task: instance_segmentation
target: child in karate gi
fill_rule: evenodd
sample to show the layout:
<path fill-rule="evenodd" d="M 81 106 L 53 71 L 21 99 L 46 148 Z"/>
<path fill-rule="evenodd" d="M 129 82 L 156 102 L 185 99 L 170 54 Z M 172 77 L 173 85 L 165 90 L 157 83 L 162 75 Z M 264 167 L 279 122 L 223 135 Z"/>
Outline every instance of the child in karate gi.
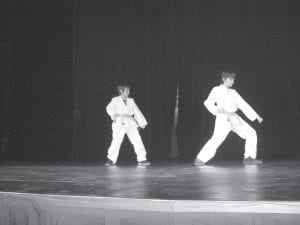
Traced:
<path fill-rule="evenodd" d="M 120 146 L 126 133 L 130 141 L 133 145 L 137 158 L 138 165 L 150 165 L 150 161 L 147 161 L 145 148 L 138 130 L 139 127 L 143 129 L 147 126 L 147 121 L 137 106 L 133 98 L 129 98 L 130 91 L 130 87 L 127 85 L 119 85 L 118 90 L 119 96 L 112 98 L 111 102 L 107 105 L 106 110 L 108 114 L 112 120 L 112 141 L 108 151 L 106 166 L 111 166 L 116 164 L 119 154 Z"/>
<path fill-rule="evenodd" d="M 195 165 L 203 165 L 214 157 L 217 149 L 226 138 L 230 131 L 237 133 L 241 138 L 245 140 L 244 164 L 258 164 L 263 162 L 257 159 L 256 160 L 257 152 L 257 135 L 255 130 L 236 113 L 239 108 L 246 116 L 246 117 L 252 121 L 257 120 L 260 124 L 263 120 L 245 100 L 239 95 L 237 91 L 231 88 L 233 86 L 236 75 L 234 72 L 229 72 L 223 71 L 221 75 L 221 85 L 214 87 L 211 91 L 208 97 L 204 102 L 204 104 L 209 111 L 216 117 L 214 131 L 212 136 L 198 154 L 194 162 Z"/>

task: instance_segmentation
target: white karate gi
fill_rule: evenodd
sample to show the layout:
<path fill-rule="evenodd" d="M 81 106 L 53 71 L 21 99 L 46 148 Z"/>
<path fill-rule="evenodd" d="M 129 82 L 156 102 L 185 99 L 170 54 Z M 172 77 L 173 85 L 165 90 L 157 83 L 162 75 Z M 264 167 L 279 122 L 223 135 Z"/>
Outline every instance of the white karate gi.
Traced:
<path fill-rule="evenodd" d="M 147 125 L 147 121 L 137 106 L 132 98 L 127 98 L 126 105 L 121 96 L 119 96 L 112 98 L 111 102 L 107 105 L 106 110 L 109 115 L 113 121 L 113 116 L 117 113 L 120 115 L 126 115 L 132 117 L 130 118 L 118 117 L 112 124 L 112 141 L 110 146 L 108 152 L 107 158 L 113 161 L 114 165 L 116 163 L 119 155 L 119 150 L 125 134 L 127 134 L 130 141 L 134 146 L 134 150 L 137 156 L 137 161 L 140 162 L 146 160 L 146 151 L 144 146 L 140 135 L 137 127 L 143 127 Z"/>
<path fill-rule="evenodd" d="M 255 130 L 246 122 L 239 116 L 235 112 L 239 109 L 252 121 L 258 118 L 258 115 L 248 103 L 238 94 L 236 90 L 228 88 L 223 85 L 220 85 L 213 88 L 208 97 L 205 101 L 204 104 L 211 113 L 216 116 L 214 132 L 210 140 L 206 143 L 197 156 L 197 160 L 198 159 L 205 163 L 214 157 L 217 149 L 220 145 L 226 138 L 230 131 L 237 133 L 241 138 L 245 139 L 245 149 L 244 156 L 245 158 L 250 157 L 255 159 L 257 151 L 257 135 Z M 217 109 L 223 109 L 224 111 L 232 113 L 231 116 L 229 116 L 223 113 L 219 113 Z"/>

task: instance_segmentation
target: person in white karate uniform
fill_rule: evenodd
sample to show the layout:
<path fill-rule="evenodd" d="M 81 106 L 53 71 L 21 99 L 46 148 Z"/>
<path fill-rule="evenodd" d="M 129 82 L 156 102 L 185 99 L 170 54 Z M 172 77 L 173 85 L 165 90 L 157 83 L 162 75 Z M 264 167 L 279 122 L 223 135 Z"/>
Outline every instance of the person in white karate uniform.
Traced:
<path fill-rule="evenodd" d="M 144 116 L 137 106 L 133 98 L 128 97 L 130 93 L 130 89 L 129 85 L 119 85 L 118 90 L 119 96 L 112 98 L 111 102 L 107 105 L 106 110 L 108 114 L 112 120 L 112 141 L 108 151 L 106 166 L 111 166 L 116 164 L 119 155 L 120 147 L 126 133 L 131 143 L 133 144 L 134 150 L 137 156 L 137 161 L 139 165 L 150 165 L 150 163 L 146 157 L 146 151 L 139 132 L 139 128 L 143 129 L 147 126 L 147 122 Z"/>
<path fill-rule="evenodd" d="M 233 131 L 245 140 L 244 164 L 258 164 L 263 162 L 260 160 L 256 159 L 257 153 L 257 135 L 255 130 L 236 113 L 239 108 L 246 116 L 246 117 L 252 121 L 257 120 L 260 124 L 263 120 L 245 100 L 241 97 L 237 91 L 231 88 L 233 86 L 236 75 L 234 72 L 223 71 L 221 75 L 221 85 L 214 87 L 211 91 L 208 97 L 204 102 L 204 104 L 211 113 L 216 116 L 214 132 L 212 136 L 199 152 L 194 162 L 195 165 L 203 165 L 214 157 L 217 149 L 225 139 L 230 132 Z"/>

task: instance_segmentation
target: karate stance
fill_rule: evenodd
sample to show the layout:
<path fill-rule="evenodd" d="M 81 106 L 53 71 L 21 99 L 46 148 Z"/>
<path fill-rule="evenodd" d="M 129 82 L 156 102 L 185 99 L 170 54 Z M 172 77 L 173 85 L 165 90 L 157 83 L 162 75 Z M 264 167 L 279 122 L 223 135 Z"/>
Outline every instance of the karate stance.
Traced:
<path fill-rule="evenodd" d="M 146 158 L 146 151 L 140 135 L 138 130 L 138 126 L 143 129 L 147 126 L 147 122 L 143 115 L 137 106 L 133 98 L 129 98 L 130 88 L 128 85 L 119 85 L 118 90 L 119 96 L 112 98 L 111 102 L 107 105 L 106 110 L 108 114 L 112 120 L 112 141 L 108 151 L 106 166 L 112 166 L 116 164 L 119 154 L 120 146 L 126 133 L 131 143 L 133 144 L 135 153 L 136 153 L 138 165 L 150 165 Z"/>
<path fill-rule="evenodd" d="M 244 164 L 258 164 L 263 162 L 257 159 L 256 160 L 257 148 L 257 135 L 255 130 L 239 116 L 236 112 L 239 108 L 246 116 L 246 117 L 252 121 L 257 120 L 260 124 L 263 120 L 245 100 L 239 95 L 237 91 L 230 88 L 233 86 L 236 75 L 234 72 L 229 72 L 223 71 L 221 75 L 221 85 L 214 87 L 211 91 L 208 97 L 204 102 L 204 104 L 211 113 L 216 116 L 214 132 L 210 140 L 206 143 L 197 156 L 194 162 L 195 165 L 203 165 L 214 157 L 217 149 L 226 138 L 230 131 L 237 133 L 241 138 L 245 140 Z"/>

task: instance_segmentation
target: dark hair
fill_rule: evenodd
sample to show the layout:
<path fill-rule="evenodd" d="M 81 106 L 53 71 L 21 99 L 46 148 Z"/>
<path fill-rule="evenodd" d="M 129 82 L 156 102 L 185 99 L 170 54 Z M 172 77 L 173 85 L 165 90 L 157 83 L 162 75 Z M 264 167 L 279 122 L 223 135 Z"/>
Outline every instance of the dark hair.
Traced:
<path fill-rule="evenodd" d="M 229 78 L 234 79 L 236 78 L 236 75 L 234 71 L 222 71 L 221 76 L 221 83 L 223 83 L 225 79 Z"/>
<path fill-rule="evenodd" d="M 126 87 L 127 88 L 130 90 L 130 86 L 126 84 L 121 84 L 117 86 L 117 90 L 120 95 L 122 90 L 123 91 L 124 91 Z"/>

